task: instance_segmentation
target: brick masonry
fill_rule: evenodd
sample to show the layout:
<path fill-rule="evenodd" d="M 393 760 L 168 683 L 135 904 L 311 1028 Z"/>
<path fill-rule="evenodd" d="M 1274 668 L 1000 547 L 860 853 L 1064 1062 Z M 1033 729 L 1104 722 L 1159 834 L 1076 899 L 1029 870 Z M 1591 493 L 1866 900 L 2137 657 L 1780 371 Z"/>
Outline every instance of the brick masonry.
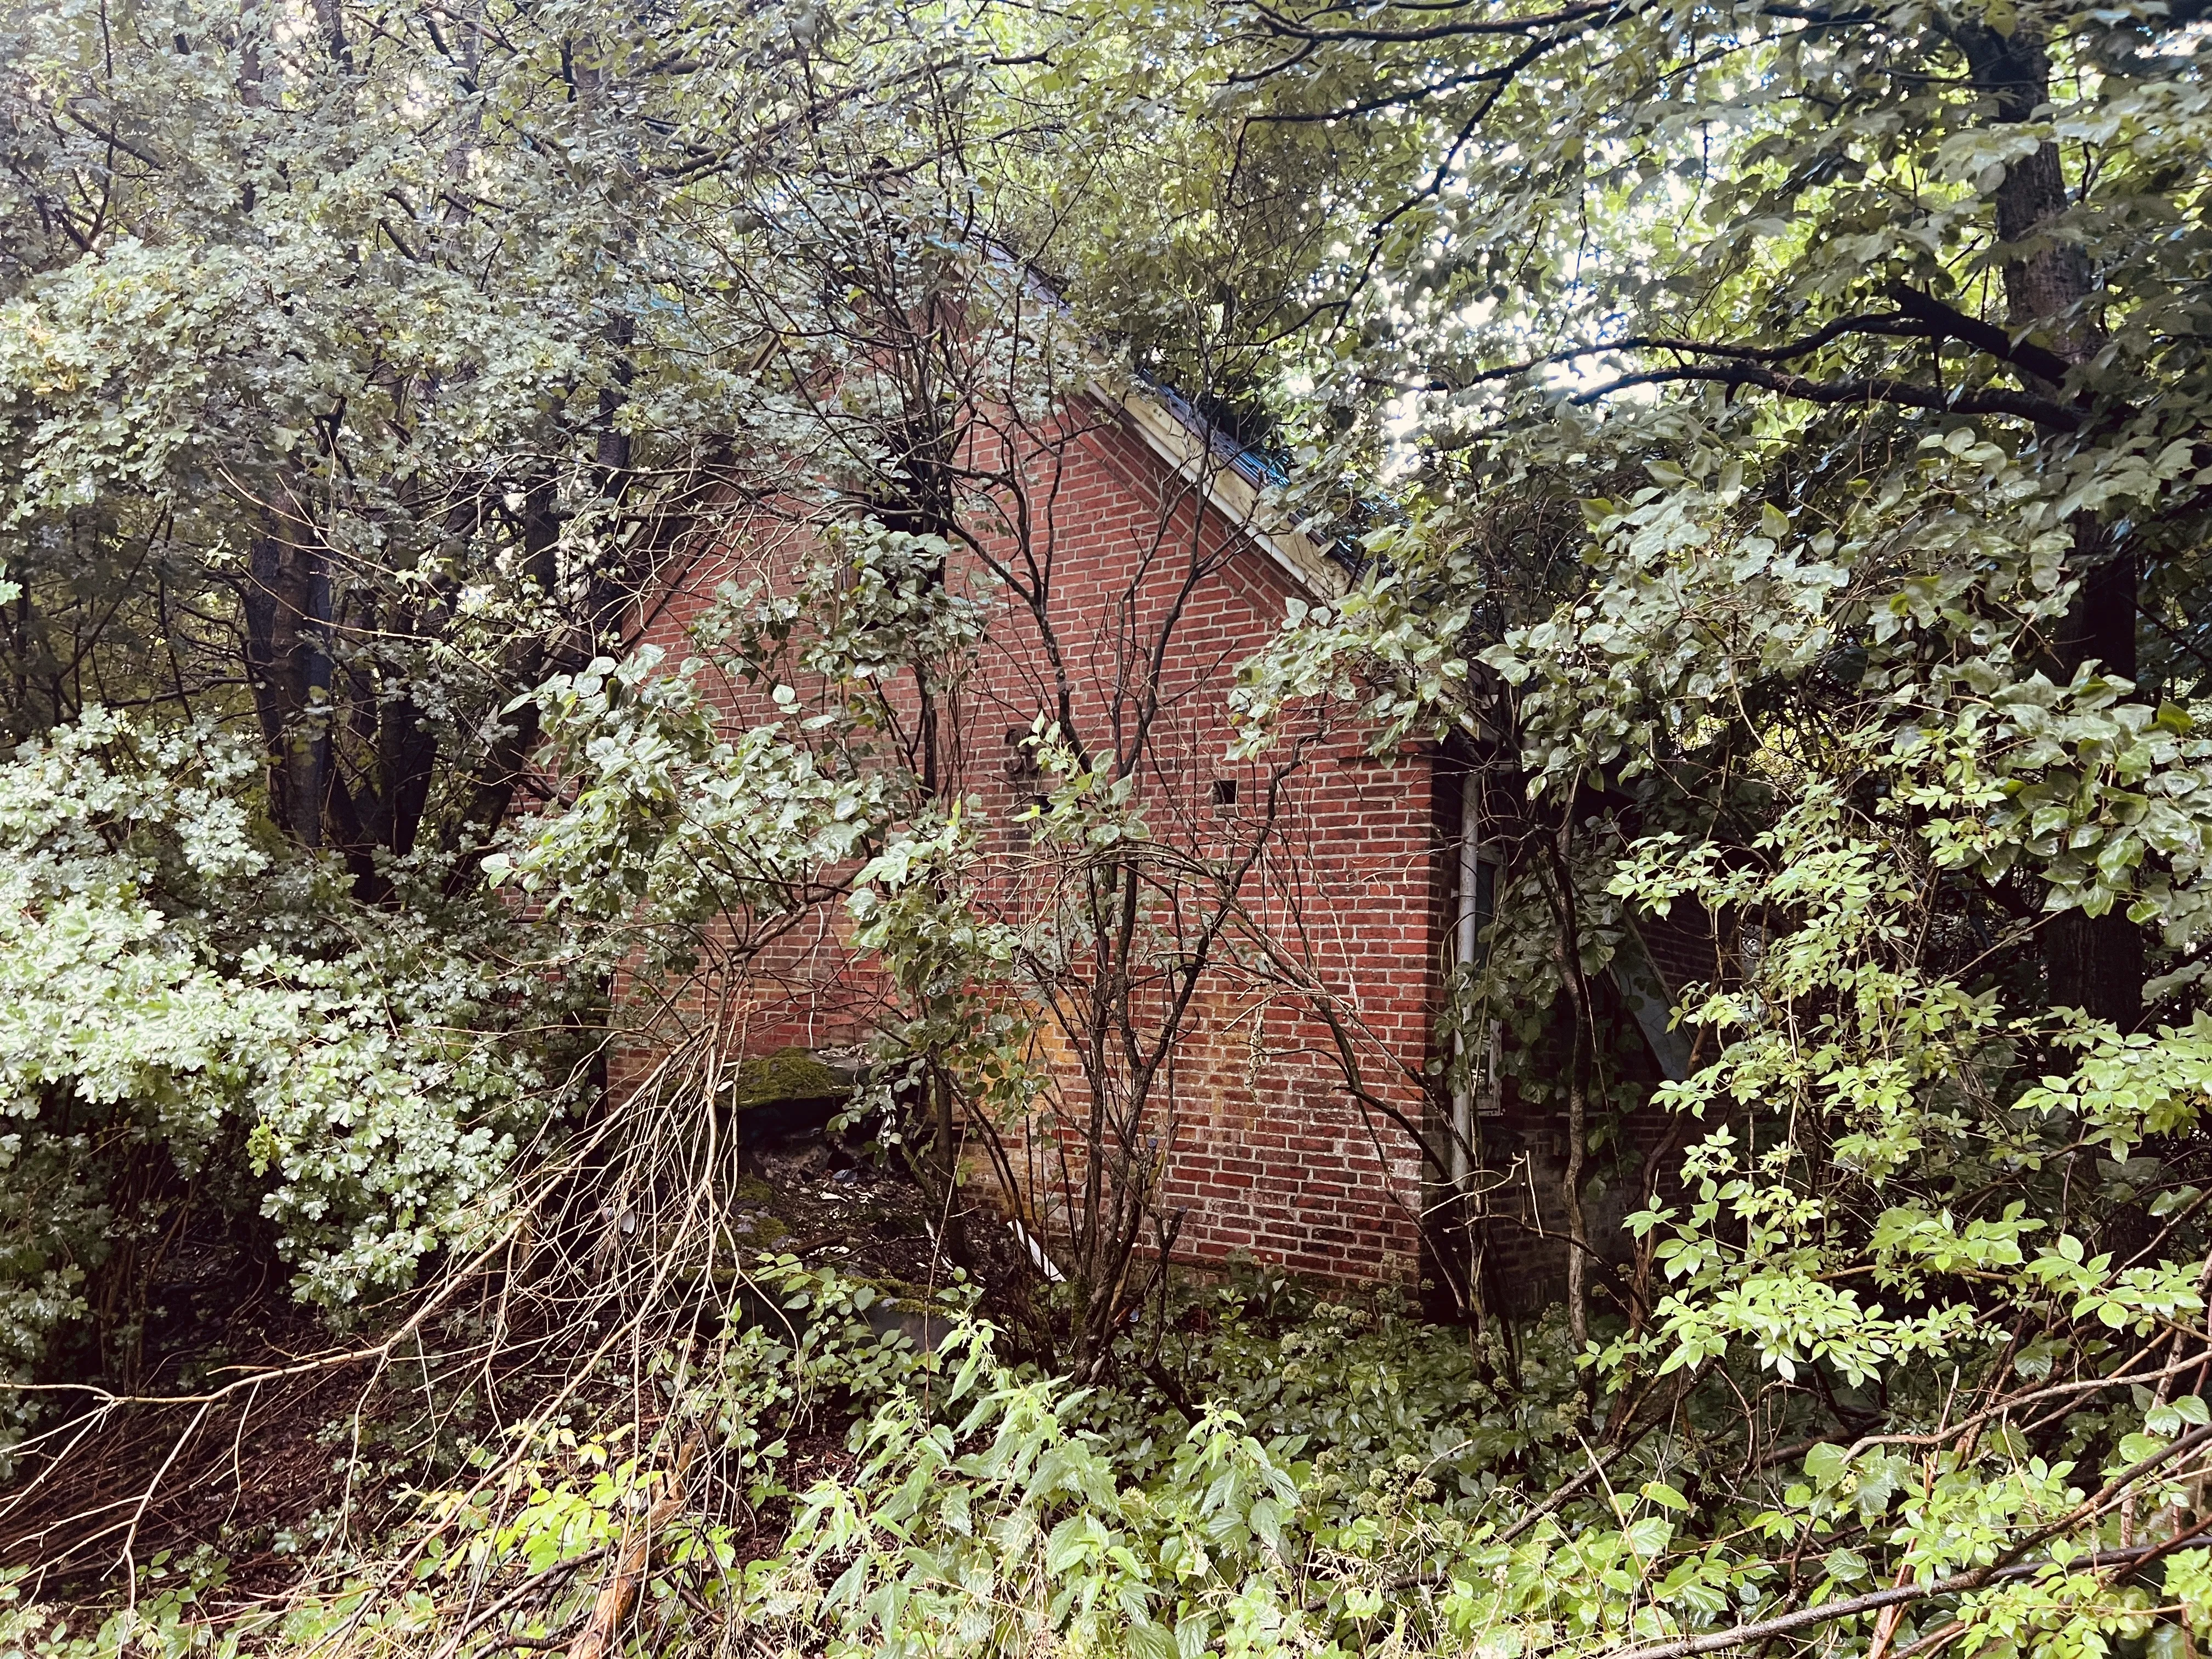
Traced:
<path fill-rule="evenodd" d="M 1358 732 L 1307 729 L 1275 755 L 1231 764 L 1228 699 L 1237 665 L 1265 645 L 1300 582 L 1219 515 L 1112 410 L 1085 403 L 1042 438 L 1000 432 L 978 438 L 977 470 L 999 473 L 997 497 L 969 516 L 989 556 L 1048 574 L 1050 640 L 1014 597 L 982 588 L 990 618 L 981 662 L 946 711 L 946 782 L 988 814 L 1005 872 L 988 896 L 1012 921 L 1035 915 L 1052 873 L 1014 817 L 1040 787 L 1007 739 L 1055 706 L 1054 644 L 1080 735 L 1092 754 L 1128 750 L 1139 696 L 1156 688 L 1159 708 L 1135 777 L 1153 838 L 1194 858 L 1219 860 L 1264 842 L 1242 896 L 1279 953 L 1273 968 L 1225 964 L 1209 973 L 1177 1042 L 1147 1127 L 1159 1147 L 1163 1207 L 1182 1212 L 1176 1255 L 1205 1262 L 1242 1253 L 1317 1277 L 1407 1280 L 1418 1273 L 1422 1174 L 1416 1145 L 1389 1112 L 1417 1121 L 1439 975 L 1443 857 L 1431 761 L 1371 759 Z M 748 1048 L 838 1049 L 863 1037 L 882 988 L 846 945 L 841 911 L 827 906 L 738 982 L 699 990 L 690 1012 L 709 1001 L 740 1020 Z M 639 619 L 637 635 L 680 660 L 715 589 L 731 579 L 782 585 L 811 544 L 801 512 L 733 511 L 714 544 L 676 561 Z M 1042 1213 L 1066 1199 L 1050 1152 L 1066 1139 L 1045 1123 L 1011 1139 Z M 1064 1119 L 1085 1111 L 1086 1082 L 1064 1042 L 1047 1043 Z M 1307 993 L 1328 998 L 1372 1104 L 1348 1091 L 1338 1036 L 1310 1011 Z M 717 694 L 733 722 L 766 718 L 769 708 L 753 689 L 728 684 Z M 954 580 L 977 575 L 970 556 Z"/>

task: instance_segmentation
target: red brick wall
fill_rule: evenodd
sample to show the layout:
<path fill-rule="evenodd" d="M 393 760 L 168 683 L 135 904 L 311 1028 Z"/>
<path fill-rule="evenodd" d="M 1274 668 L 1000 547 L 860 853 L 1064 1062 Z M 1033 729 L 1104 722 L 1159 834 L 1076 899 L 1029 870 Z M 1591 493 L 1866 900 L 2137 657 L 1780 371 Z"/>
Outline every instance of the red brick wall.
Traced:
<path fill-rule="evenodd" d="M 1127 742 L 1135 698 L 1153 681 L 1150 651 L 1167 629 L 1170 645 L 1158 664 L 1159 716 L 1137 783 L 1154 839 L 1209 859 L 1235 853 L 1256 835 L 1272 769 L 1299 762 L 1281 781 L 1279 824 L 1242 894 L 1274 953 L 1212 970 L 1164 1074 L 1152 1127 L 1165 1151 L 1162 1204 L 1183 1213 L 1176 1254 L 1211 1261 L 1240 1251 L 1317 1276 L 1409 1279 L 1417 1270 L 1421 1170 L 1411 1136 L 1347 1092 L 1335 1041 L 1288 978 L 1328 996 L 1352 1034 L 1364 1085 L 1415 1122 L 1437 982 L 1438 848 L 1431 763 L 1370 760 L 1355 733 L 1305 732 L 1304 746 L 1231 765 L 1227 699 L 1237 665 L 1265 644 L 1298 586 L 1266 553 L 1199 505 L 1195 491 L 1103 407 L 1089 406 L 1042 443 L 987 435 L 973 459 L 1012 472 L 999 513 L 973 515 L 994 555 L 1037 561 L 1051 573 L 1048 617 L 1073 690 L 1076 729 L 1094 754 Z M 1006 736 L 1054 707 L 1054 681 L 1041 630 L 1020 604 L 1002 592 L 990 601 L 989 634 L 978 672 L 952 709 L 950 781 L 996 823 L 989 901 L 1016 921 L 1033 914 L 1054 872 L 1012 817 L 1041 783 L 1014 775 Z M 876 988 L 866 967 L 845 955 L 835 914 L 823 915 L 763 963 L 752 985 L 715 993 L 745 1000 L 749 1046 L 833 1048 L 863 1036 Z M 640 635 L 682 659 L 690 629 L 718 584 L 734 576 L 779 582 L 807 545 L 806 534 L 760 515 L 732 520 L 724 546 L 674 572 L 644 617 Z M 1013 1144 L 1048 1213 L 1055 1185 L 1049 1127 Z M 1087 1097 L 1065 1042 L 1048 1042 L 1063 1118 L 1080 1119 Z M 762 719 L 767 706 L 754 694 L 730 686 L 721 695 L 734 720 Z M 1214 803 L 1216 780 L 1237 783 L 1235 805 Z"/>

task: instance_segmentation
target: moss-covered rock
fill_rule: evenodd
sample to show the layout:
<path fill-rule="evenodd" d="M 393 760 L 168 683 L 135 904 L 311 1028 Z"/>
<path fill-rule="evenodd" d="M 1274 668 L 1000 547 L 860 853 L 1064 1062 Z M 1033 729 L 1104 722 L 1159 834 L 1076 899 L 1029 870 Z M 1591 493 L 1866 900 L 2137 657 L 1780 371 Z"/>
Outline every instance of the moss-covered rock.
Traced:
<path fill-rule="evenodd" d="M 773 1105 L 837 1100 L 851 1092 L 851 1077 L 821 1060 L 805 1048 L 787 1047 L 771 1054 L 750 1058 L 740 1064 L 733 1101 L 737 1110 L 744 1111 Z"/>

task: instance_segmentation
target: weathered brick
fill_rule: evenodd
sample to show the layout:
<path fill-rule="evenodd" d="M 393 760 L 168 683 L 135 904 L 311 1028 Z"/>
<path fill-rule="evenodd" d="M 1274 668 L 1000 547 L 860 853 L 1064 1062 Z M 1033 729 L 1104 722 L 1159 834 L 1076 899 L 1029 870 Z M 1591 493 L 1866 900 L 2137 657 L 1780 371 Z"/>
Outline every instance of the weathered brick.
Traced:
<path fill-rule="evenodd" d="M 1048 617 L 1060 643 L 1077 723 L 1103 744 L 1116 702 L 1147 689 L 1139 665 L 1179 593 L 1192 548 L 1211 568 L 1190 590 L 1157 680 L 1156 746 L 1139 779 L 1156 837 L 1206 857 L 1225 857 L 1258 821 L 1282 755 L 1231 763 L 1228 698 L 1237 665 L 1266 644 L 1297 589 L 1267 553 L 1195 501 L 1189 488 L 1106 410 L 1082 409 L 1059 434 L 1021 455 L 1036 555 L 1054 572 Z M 1181 1249 L 1202 1258 L 1243 1249 L 1306 1273 L 1410 1277 L 1418 1256 L 1419 1152 L 1398 1125 L 1370 1113 L 1346 1091 L 1332 1035 L 1290 997 L 1246 981 L 1224 965 L 1202 988 L 1170 1060 L 1173 1104 L 1152 1128 L 1169 1152 L 1162 1192 L 1187 1209 Z M 1422 756 L 1375 759 L 1349 731 L 1337 731 L 1281 786 L 1280 833 L 1241 891 L 1245 902 L 1305 969 L 1335 994 L 1362 1030 L 1366 1085 L 1416 1120 L 1423 1105 L 1407 1078 L 1426 1060 L 1437 952 L 1439 849 L 1432 763 Z M 1035 621 L 1002 591 L 994 598 L 985 655 L 954 711 L 947 789 L 978 797 L 986 813 L 1007 820 L 1042 785 L 1016 772 L 1008 737 L 1055 705 L 1057 676 Z M 848 947 L 842 916 L 831 909 L 766 955 L 740 988 L 749 1043 L 834 1047 L 859 1041 L 888 988 Z M 674 563 L 638 616 L 636 635 L 679 660 L 691 650 L 687 634 L 724 580 L 783 580 L 810 544 L 785 516 L 735 511 L 720 542 Z M 1042 891 L 1027 830 L 1010 822 L 992 843 L 1005 854 L 988 894 L 1010 918 L 1033 915 Z M 715 703 L 738 724 L 768 717 L 768 705 L 750 686 L 716 687 Z M 1031 1163 L 1070 1143 L 1067 1123 L 1037 1125 L 1011 1145 Z M 1071 1057 L 1046 1045 L 1064 1102 L 1080 1116 L 1082 1082 Z M 1003 534 L 978 530 L 996 556 L 1016 551 Z M 650 1063 L 641 1048 L 617 1059 L 629 1076 Z M 1216 804 L 1214 781 L 1235 780 L 1237 800 Z"/>

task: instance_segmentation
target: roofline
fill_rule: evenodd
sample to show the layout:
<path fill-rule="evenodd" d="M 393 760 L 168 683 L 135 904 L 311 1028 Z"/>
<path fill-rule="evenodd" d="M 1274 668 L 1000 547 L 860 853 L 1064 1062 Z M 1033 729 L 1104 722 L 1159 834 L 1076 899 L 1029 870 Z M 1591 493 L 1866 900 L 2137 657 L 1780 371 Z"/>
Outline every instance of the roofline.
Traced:
<path fill-rule="evenodd" d="M 1261 550 L 1311 598 L 1329 602 L 1340 598 L 1351 587 L 1350 576 L 1325 548 L 1266 503 L 1261 489 L 1237 468 L 1220 459 L 1202 434 L 1139 386 L 1118 392 L 1096 377 L 1091 381 L 1092 395 L 1126 415 L 1139 436 L 1177 476 L 1200 489 L 1206 504 Z"/>
<path fill-rule="evenodd" d="M 1199 489 L 1205 503 L 1244 538 L 1258 547 L 1310 599 L 1329 603 L 1340 599 L 1352 587 L 1352 576 L 1322 544 L 1308 536 L 1265 501 L 1261 488 L 1220 453 L 1211 436 L 1139 383 L 1118 392 L 1096 374 L 1088 387 L 1091 397 L 1122 416 L 1145 444 L 1177 477 Z M 669 601 L 672 582 L 667 580 L 667 562 L 656 562 L 650 602 L 628 607 L 635 622 L 623 630 L 626 640 L 639 637 Z M 672 548 L 673 562 L 687 568 L 702 556 L 703 548 Z"/>

